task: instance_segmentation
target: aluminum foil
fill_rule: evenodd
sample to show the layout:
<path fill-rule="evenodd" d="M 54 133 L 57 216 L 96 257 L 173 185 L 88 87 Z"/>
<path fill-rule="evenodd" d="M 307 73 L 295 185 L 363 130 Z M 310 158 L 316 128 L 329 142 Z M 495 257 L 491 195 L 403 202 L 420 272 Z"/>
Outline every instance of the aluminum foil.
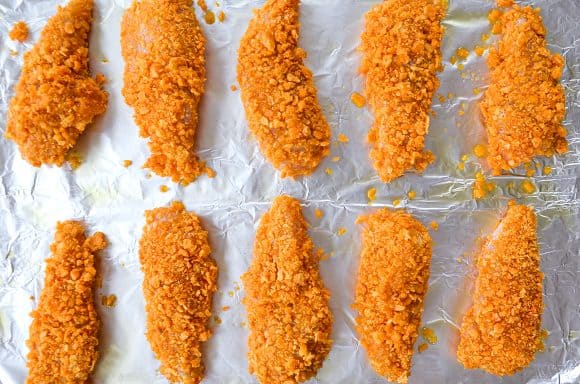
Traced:
<path fill-rule="evenodd" d="M 334 314 L 333 347 L 321 371 L 308 383 L 385 383 L 371 369 L 353 327 L 354 313 L 351 307 L 360 247 L 359 230 L 354 222 L 358 215 L 382 206 L 393 207 L 395 199 L 423 222 L 438 221 L 439 231 L 431 231 L 435 244 L 422 324 L 434 330 L 439 340 L 422 353 L 415 353 L 410 383 L 450 384 L 455 383 L 580 383 L 580 204 L 578 200 L 580 165 L 580 0 L 537 0 L 520 2 L 542 7 L 550 48 L 566 57 L 563 81 L 567 96 L 567 126 L 570 151 L 564 156 L 537 160 L 536 193 L 523 194 L 520 187 L 526 171 L 520 168 L 510 175 L 493 178 L 499 188 L 488 200 L 472 201 L 470 188 L 481 165 L 471 154 L 463 171 L 456 168 L 461 157 L 483 138 L 475 87 L 484 91 L 487 81 L 485 58 L 472 53 L 490 27 L 486 15 L 493 5 L 491 0 L 452 0 L 447 11 L 443 49 L 445 65 L 438 94 L 455 96 L 442 103 L 434 97 L 434 112 L 426 145 L 438 158 L 423 175 L 410 174 L 387 185 L 381 183 L 370 165 L 365 138 L 372 120 L 369 110 L 356 108 L 349 99 L 352 92 L 362 90 L 362 80 L 357 71 L 360 58 L 357 49 L 365 12 L 380 0 L 303 0 L 301 11 L 301 44 L 308 53 L 307 64 L 313 72 L 321 103 L 333 132 L 332 153 L 312 176 L 295 181 L 282 179 L 262 157 L 247 128 L 239 93 L 229 88 L 236 83 L 237 46 L 252 14 L 251 10 L 264 2 L 249 0 L 220 0 L 220 8 L 212 1 L 207 3 L 214 12 L 225 10 L 226 22 L 202 26 L 208 41 L 207 63 L 208 73 L 207 89 L 201 108 L 201 122 L 197 145 L 199 154 L 218 173 L 215 179 L 203 177 L 185 188 L 140 169 L 148 155 L 146 142 L 141 138 L 121 94 L 123 66 L 119 44 L 120 20 L 130 0 L 97 0 L 91 44 L 91 63 L 94 73 L 105 73 L 110 96 L 108 110 L 82 138 L 77 149 L 85 160 L 77 170 L 50 167 L 34 168 L 22 160 L 14 144 L 0 138 L 0 384 L 24 383 L 29 317 L 43 286 L 43 269 L 57 220 L 80 219 L 87 221 L 90 231 L 104 231 L 111 243 L 101 257 L 102 288 L 98 294 L 115 294 L 118 299 L 114 308 L 99 307 L 103 322 L 100 359 L 94 377 L 95 384 L 166 383 L 145 338 L 145 318 L 137 244 L 144 224 L 143 211 L 179 200 L 203 218 L 219 268 L 219 291 L 215 296 L 213 328 L 215 334 L 205 346 L 207 370 L 205 383 L 257 383 L 247 370 L 247 338 L 240 277 L 251 261 L 254 235 L 259 219 L 276 196 L 283 193 L 301 198 L 315 244 L 331 256 L 320 264 L 323 278 L 331 293 L 331 308 Z M 549 331 L 545 349 L 528 368 L 510 377 L 498 378 L 476 370 L 465 370 L 456 360 L 457 329 L 467 304 L 473 273 L 472 252 L 480 235 L 488 233 L 511 198 L 534 206 L 538 215 L 538 230 L 545 281 L 545 309 L 542 326 Z M 40 30 L 62 0 L 0 0 L 0 131 L 5 132 L 7 106 L 20 72 L 23 54 L 38 38 Z M 10 41 L 7 35 L 13 23 L 25 19 L 33 35 L 24 45 Z M 459 46 L 472 51 L 462 72 L 448 62 Z M 369 206 L 366 190 L 377 187 L 377 200 Z M 554 168 L 550 175 L 541 176 L 545 164 Z M 341 132 L 351 140 L 340 144 L 336 139 Z M 313 215 L 316 207 L 324 211 L 322 220 Z M 134 165 L 126 169 L 121 163 L 128 158 Z M 406 197 L 410 190 L 416 191 L 416 199 Z M 161 184 L 170 187 L 167 193 L 160 192 Z M 420 336 L 414 348 L 426 341 Z M 340 237 L 339 228 L 347 229 Z"/>

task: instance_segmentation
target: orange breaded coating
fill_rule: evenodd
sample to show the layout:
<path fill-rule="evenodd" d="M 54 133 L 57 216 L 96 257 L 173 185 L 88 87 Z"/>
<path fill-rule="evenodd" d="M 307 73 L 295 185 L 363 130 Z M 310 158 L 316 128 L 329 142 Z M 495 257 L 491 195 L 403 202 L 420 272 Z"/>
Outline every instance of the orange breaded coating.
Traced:
<path fill-rule="evenodd" d="M 362 242 L 362 249 L 353 309 L 359 311 L 356 320 L 356 329 L 360 336 L 360 342 L 366 351 L 373 369 L 379 374 L 394 382 L 406 383 L 411 370 L 411 363 L 414 342 L 417 338 L 430 271 L 430 263 L 432 252 L 432 241 L 427 229 L 409 214 L 400 210 L 393 211 L 385 208 L 359 218 L 358 222 L 363 223 Z"/>
<path fill-rule="evenodd" d="M 31 314 L 33 319 L 29 332 L 29 338 L 26 343 L 29 349 L 27 365 L 30 370 L 26 384 L 86 384 L 94 368 L 98 357 L 98 335 L 101 324 L 95 306 L 95 292 L 97 276 L 95 254 L 106 247 L 107 243 L 104 233 L 98 232 L 87 239 L 83 223 L 73 221 L 67 221 L 57 224 L 55 238 L 50 247 L 53 256 L 46 260 L 45 284 L 40 297 L 38 307 Z"/>
<path fill-rule="evenodd" d="M 16 93 L 10 103 L 6 136 L 18 144 L 22 157 L 34 166 L 45 164 L 62 165 L 69 150 L 73 148 L 78 138 L 95 118 L 106 110 L 107 95 L 101 88 L 102 83 L 90 77 L 88 47 L 90 30 L 92 21 L 93 0 L 71 0 L 66 7 L 60 7 L 55 15 L 50 19 L 42 32 L 40 39 L 33 49 L 25 54 L 21 77 L 15 89 Z"/>
<path fill-rule="evenodd" d="M 510 375 L 527 366 L 534 359 L 534 355 L 542 346 L 541 327 L 541 317 L 543 309 L 542 288 L 543 275 L 540 269 L 540 260 L 536 232 L 536 216 L 531 208 L 521 205 L 511 205 L 491 237 L 487 240 L 479 252 L 476 263 L 478 273 L 473 294 L 473 304 L 464 317 L 461 328 L 457 354 L 459 362 L 469 369 L 479 368 L 496 375 Z"/>
<path fill-rule="evenodd" d="M 439 84 L 436 73 L 441 66 L 441 43 L 443 32 L 441 22 L 445 13 L 441 0 L 388 0 L 370 9 L 366 16 L 365 25 L 359 49 L 363 54 L 360 72 L 366 76 L 366 97 L 376 119 L 368 135 L 368 140 L 371 146 L 370 156 L 374 166 L 383 182 L 389 182 L 401 176 L 407 171 L 413 169 L 422 172 L 435 159 L 430 151 L 424 152 L 424 140 L 429 128 L 429 113 L 433 96 Z"/>
<path fill-rule="evenodd" d="M 262 218 L 257 231 L 254 249 L 254 258 L 249 269 L 241 278 L 247 294 L 244 299 L 247 313 L 250 335 L 248 343 L 249 371 L 256 375 L 261 384 L 289 384 L 302 382 L 314 376 L 324 361 L 331 347 L 331 339 L 332 315 L 329 308 L 329 292 L 324 286 L 319 271 L 319 259 L 307 230 L 308 226 L 301 212 L 300 202 L 290 196 L 279 196 L 274 202 L 271 208 Z"/>
<path fill-rule="evenodd" d="M 545 31 L 539 11 L 530 7 L 521 8 L 517 5 L 500 18 L 503 33 L 498 43 L 490 49 L 488 60 L 491 76 L 490 85 L 480 105 L 489 143 L 488 150 L 488 160 L 495 175 L 530 161 L 535 156 L 550 156 L 556 153 L 561 154 L 567 152 L 566 131 L 562 124 L 565 112 L 565 99 L 564 90 L 559 82 L 562 72 L 564 60 L 559 54 L 552 55 L 546 46 Z"/>
<path fill-rule="evenodd" d="M 182 203 L 174 202 L 170 207 L 158 208 L 145 212 L 146 222 L 140 244 L 140 259 L 144 275 L 143 290 L 146 303 L 147 321 L 147 338 L 157 359 L 161 362 L 160 372 L 172 383 L 196 384 L 202 381 L 204 374 L 204 366 L 202 358 L 202 343 L 208 340 L 212 333 L 207 324 L 211 316 L 212 297 L 217 288 L 218 267 L 210 255 L 211 249 L 208 240 L 208 233 L 203 228 L 198 217 L 193 213 L 186 211 Z"/>
<path fill-rule="evenodd" d="M 9 38 L 14 41 L 23 42 L 28 38 L 29 34 L 29 30 L 27 25 L 24 21 L 20 21 L 16 23 L 15 23 L 12 29 L 9 33 Z"/>
<path fill-rule="evenodd" d="M 140 129 L 140 136 L 150 139 L 148 143 L 151 155 L 144 165 L 160 176 L 171 177 L 173 181 L 186 185 L 198 178 L 206 169 L 204 162 L 200 161 L 194 151 L 196 131 L 199 123 L 198 105 L 205 90 L 206 71 L 205 66 L 205 48 L 206 42 L 194 13 L 191 0 L 145 0 L 140 2 L 135 1 L 123 16 L 121 28 L 121 44 L 125 65 L 123 94 L 128 105 L 134 108 L 135 120 Z"/>
<path fill-rule="evenodd" d="M 294 178 L 312 173 L 318 165 L 323 157 L 330 153 L 330 129 L 318 102 L 317 93 L 310 70 L 304 65 L 305 51 L 298 46 L 299 32 L 299 0 L 269 0 L 262 8 L 256 11 L 240 44 L 237 70 L 242 100 L 251 132 L 256 139 L 263 154 L 272 165 L 281 172 L 281 176 Z"/>

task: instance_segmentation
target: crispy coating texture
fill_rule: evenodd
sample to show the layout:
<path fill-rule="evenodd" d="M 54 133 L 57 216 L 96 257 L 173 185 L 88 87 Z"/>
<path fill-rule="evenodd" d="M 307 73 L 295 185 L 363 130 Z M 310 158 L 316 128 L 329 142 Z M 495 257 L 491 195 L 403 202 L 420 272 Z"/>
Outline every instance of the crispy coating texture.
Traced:
<path fill-rule="evenodd" d="M 510 375 L 526 367 L 534 358 L 535 352 L 542 348 L 541 325 L 541 317 L 543 310 L 542 285 L 543 275 L 540 269 L 540 260 L 536 232 L 536 216 L 531 208 L 521 205 L 511 205 L 491 237 L 486 240 L 477 257 L 477 269 L 478 273 L 473 294 L 473 304 L 464 317 L 460 333 L 460 341 L 457 352 L 458 360 L 467 368 L 473 369 L 478 368 L 497 375 Z"/>
<path fill-rule="evenodd" d="M 310 70 L 304 65 L 305 51 L 298 47 L 299 29 L 299 0 L 269 0 L 262 8 L 256 11 L 240 44 L 237 70 L 242 100 L 251 132 L 256 139 L 263 154 L 272 165 L 281 172 L 282 177 L 290 176 L 294 178 L 312 173 L 318 165 L 323 157 L 329 155 L 330 137 L 330 129 L 318 102 L 317 93 Z"/>
<path fill-rule="evenodd" d="M 15 23 L 13 27 L 9 33 L 9 38 L 14 41 L 23 42 L 28 38 L 29 34 L 29 30 L 27 25 L 24 21 L 20 21 L 16 23 Z"/>
<path fill-rule="evenodd" d="M 208 321 L 211 317 L 212 297 L 217 288 L 218 267 L 210 255 L 211 249 L 208 240 L 208 234 L 203 228 L 198 217 L 193 213 L 186 211 L 182 203 L 175 202 L 169 207 L 157 208 L 145 212 L 146 222 L 140 244 L 140 259 L 144 275 L 143 290 L 146 303 L 147 321 L 147 337 L 154 353 L 161 363 L 160 371 L 171 383 L 198 384 L 204 377 L 204 365 L 202 359 L 202 343 L 209 339 L 211 332 L 208 326 Z"/>
<path fill-rule="evenodd" d="M 567 152 L 566 131 L 562 124 L 565 112 L 565 99 L 564 90 L 559 82 L 562 72 L 564 60 L 560 55 L 552 54 L 546 46 L 546 33 L 539 10 L 529 7 L 521 8 L 516 5 L 513 9 L 505 13 L 499 20 L 502 26 L 502 36 L 498 43 L 490 49 L 488 60 L 491 76 L 490 85 L 480 105 L 489 143 L 488 161 L 495 175 L 530 161 L 535 156 L 550 156 L 556 153 L 561 154 Z"/>
<path fill-rule="evenodd" d="M 98 232 L 87 239 L 83 223 L 74 221 L 58 222 L 54 241 L 50 247 L 53 256 L 46 260 L 45 285 L 42 291 L 37 309 L 31 313 L 33 320 L 30 327 L 29 338 L 26 343 L 29 349 L 27 365 L 30 370 L 26 384 L 86 384 L 98 358 L 98 334 L 101 324 L 95 307 L 94 296 L 97 276 L 95 254 L 106 247 L 107 243 L 104 233 Z"/>
<path fill-rule="evenodd" d="M 89 67 L 88 44 L 92 20 L 93 0 L 71 0 L 66 7 L 60 7 L 55 15 L 50 19 L 42 32 L 40 39 L 33 49 L 25 54 L 21 77 L 15 89 L 16 93 L 10 103 L 6 136 L 18 144 L 22 157 L 35 167 L 44 164 L 54 164 L 60 166 L 64 163 L 67 154 L 90 123 L 106 110 L 107 95 L 101 88 L 101 82 L 90 77 Z"/>
<path fill-rule="evenodd" d="M 421 172 L 434 160 L 433 153 L 424 150 L 424 140 L 429 128 L 429 113 L 433 96 L 439 84 L 436 73 L 441 68 L 441 43 L 443 32 L 441 22 L 445 13 L 441 0 L 387 0 L 371 9 L 367 14 L 359 48 L 363 55 L 360 71 L 366 76 L 365 93 L 375 119 L 367 138 L 371 146 L 370 155 L 373 165 L 382 181 L 389 182 L 403 175 L 406 171 L 414 169 Z"/>
<path fill-rule="evenodd" d="M 146 0 L 139 2 L 135 1 L 123 16 L 121 28 L 121 44 L 125 65 L 123 94 L 128 105 L 133 107 L 135 120 L 140 129 L 140 136 L 150 139 L 148 143 L 151 155 L 144 165 L 160 176 L 171 177 L 173 181 L 187 184 L 198 178 L 206 169 L 205 164 L 194 154 L 195 137 L 199 122 L 198 106 L 205 89 L 206 72 L 205 65 L 205 50 L 206 42 L 194 13 L 191 0 Z"/>
<path fill-rule="evenodd" d="M 426 228 L 409 214 L 400 210 L 394 211 L 384 208 L 372 214 L 360 217 L 358 222 L 363 222 L 362 249 L 356 289 L 354 307 L 358 312 L 356 327 L 362 345 L 366 350 L 372 367 L 379 374 L 394 382 L 406 383 L 411 370 L 411 363 L 414 342 L 417 338 L 423 307 L 424 297 L 427 291 L 432 251 L 432 241 Z"/>
<path fill-rule="evenodd" d="M 249 269 L 241 278 L 247 293 L 244 300 L 247 312 L 250 335 L 248 343 L 249 371 L 256 375 L 261 384 L 292 384 L 304 381 L 315 375 L 326 357 L 331 347 L 331 339 L 332 315 L 329 308 L 329 292 L 324 286 L 318 270 L 319 259 L 307 231 L 308 224 L 302 215 L 300 204 L 296 199 L 286 196 L 276 198 L 271 208 L 262 218 L 258 228 L 254 248 L 254 258 Z"/>

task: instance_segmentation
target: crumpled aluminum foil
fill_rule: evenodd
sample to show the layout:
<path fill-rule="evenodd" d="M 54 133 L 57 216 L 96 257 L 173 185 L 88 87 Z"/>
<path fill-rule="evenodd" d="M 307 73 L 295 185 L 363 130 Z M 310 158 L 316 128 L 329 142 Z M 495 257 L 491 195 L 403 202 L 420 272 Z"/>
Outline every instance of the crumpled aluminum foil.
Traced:
<path fill-rule="evenodd" d="M 379 181 L 369 162 L 365 140 L 372 118 L 367 109 L 358 109 L 349 101 L 352 91 L 362 91 L 362 80 L 357 71 L 360 58 L 356 51 L 365 12 L 380 0 L 304 0 L 301 9 L 302 41 L 333 136 L 332 153 L 312 176 L 295 181 L 280 178 L 261 155 L 247 128 L 239 94 L 229 89 L 236 81 L 237 46 L 255 7 L 264 2 L 251 0 L 220 0 L 221 6 L 208 2 L 210 9 L 226 11 L 226 22 L 207 25 L 197 11 L 208 42 L 208 82 L 202 106 L 197 147 L 200 155 L 218 173 L 215 179 L 204 177 L 184 188 L 140 169 L 148 154 L 145 140 L 138 137 L 132 114 L 121 96 L 123 65 L 119 41 L 121 16 L 131 0 L 97 0 L 91 44 L 91 62 L 94 73 L 105 73 L 110 97 L 108 110 L 83 137 L 77 147 L 85 162 L 78 170 L 44 167 L 36 169 L 24 162 L 13 143 L 0 138 L 0 384 L 24 383 L 26 375 L 25 363 L 30 311 L 35 307 L 43 282 L 44 262 L 57 220 L 84 219 L 91 231 L 104 231 L 111 242 L 101 258 L 103 285 L 99 294 L 116 294 L 118 299 L 114 309 L 99 307 L 103 322 L 100 359 L 94 377 L 96 384 L 166 383 L 144 336 L 145 319 L 137 245 L 144 222 L 143 211 L 179 200 L 201 216 L 210 233 L 213 255 L 219 265 L 219 292 L 215 295 L 213 336 L 206 345 L 207 383 L 257 383 L 247 371 L 247 338 L 240 277 L 251 261 L 254 235 L 258 220 L 276 196 L 285 193 L 301 198 L 315 244 L 331 256 L 320 264 L 322 275 L 331 293 L 334 345 L 321 371 L 308 383 L 384 383 L 371 369 L 353 327 L 354 312 L 351 308 L 360 247 L 356 216 L 381 206 L 392 207 L 395 199 L 426 224 L 437 220 L 440 230 L 431 231 L 434 243 L 430 283 L 422 323 L 435 331 L 439 341 L 420 354 L 416 352 L 410 383 L 450 384 L 455 383 L 580 383 L 580 204 L 578 197 L 580 182 L 580 4 L 579 0 L 537 0 L 520 2 L 542 7 L 550 48 L 566 58 L 563 80 L 567 95 L 567 125 L 570 150 L 566 156 L 537 160 L 536 193 L 524 195 L 519 187 L 526 174 L 523 169 L 492 179 L 499 186 L 493 197 L 480 201 L 471 200 L 471 186 L 481 165 L 471 154 L 463 172 L 456 165 L 484 137 L 477 106 L 482 94 L 474 95 L 473 88 L 485 89 L 487 83 L 485 59 L 472 53 L 482 34 L 490 31 L 487 15 L 494 3 L 489 0 L 451 0 L 444 24 L 446 29 L 443 47 L 445 65 L 438 94 L 456 96 L 443 103 L 434 97 L 434 112 L 426 146 L 438 157 L 423 175 L 410 174 L 387 185 Z M 542 326 L 549 331 L 545 349 L 527 369 L 510 377 L 498 378 L 479 371 L 465 370 L 456 360 L 457 328 L 468 303 L 473 272 L 472 252 L 480 235 L 489 233 L 510 198 L 536 207 L 545 286 L 545 309 Z M 47 20 L 64 0 L 0 0 L 0 131 L 5 132 L 7 106 L 21 68 L 23 52 L 29 50 Z M 10 41 L 7 36 L 12 24 L 23 18 L 31 28 L 32 36 L 24 45 Z M 460 46 L 472 50 L 462 73 L 448 61 Z M 366 190 L 377 187 L 377 200 L 369 207 Z M 553 166 L 553 174 L 541 177 L 543 165 Z M 349 144 L 336 141 L 339 132 L 350 137 Z M 322 220 L 313 215 L 316 207 L 325 211 Z M 405 196 L 412 188 L 418 196 L 412 200 Z M 134 166 L 123 168 L 125 158 L 134 161 Z M 166 194 L 159 191 L 162 184 L 170 187 Z M 340 237 L 337 232 L 342 226 L 347 232 Z M 420 336 L 414 348 L 426 341 Z"/>

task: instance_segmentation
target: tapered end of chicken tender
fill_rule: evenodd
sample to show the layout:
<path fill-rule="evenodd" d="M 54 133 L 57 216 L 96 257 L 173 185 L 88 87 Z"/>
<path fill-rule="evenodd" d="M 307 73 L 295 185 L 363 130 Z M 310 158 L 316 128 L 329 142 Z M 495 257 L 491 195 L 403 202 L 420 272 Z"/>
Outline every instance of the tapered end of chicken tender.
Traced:
<path fill-rule="evenodd" d="M 148 144 L 152 154 L 144 165 L 160 176 L 171 177 L 173 181 L 188 184 L 198 178 L 206 169 L 205 163 L 199 160 L 194 152 L 196 131 L 199 123 L 198 105 L 205 90 L 206 71 L 205 66 L 205 48 L 206 42 L 194 13 L 191 0 L 148 0 L 140 2 L 134 1 L 123 17 L 121 27 L 121 46 L 125 64 L 123 95 L 128 105 L 134 108 L 136 122 L 140 129 L 140 136 L 150 139 Z"/>
<path fill-rule="evenodd" d="M 432 241 L 426 228 L 409 214 L 403 211 L 393 211 L 386 209 L 380 209 L 374 213 L 358 218 L 364 227 L 362 234 L 362 249 L 356 289 L 354 307 L 358 312 L 356 327 L 360 337 L 360 342 L 367 352 L 371 365 L 376 372 L 391 381 L 405 384 L 410 374 L 414 343 L 417 338 L 430 271 L 430 263 L 432 251 Z"/>
<path fill-rule="evenodd" d="M 51 245 L 52 256 L 46 260 L 45 284 L 41 294 L 37 309 L 32 312 L 33 321 L 30 327 L 30 333 L 27 345 L 30 350 L 27 365 L 29 369 L 27 384 L 56 383 L 85 384 L 94 368 L 98 355 L 98 335 L 100 324 L 94 303 L 94 294 L 96 275 L 95 253 L 105 248 L 107 244 L 104 234 L 98 232 L 87 239 L 83 223 L 74 221 L 58 223 L 54 241 Z"/>
<path fill-rule="evenodd" d="M 513 9 L 505 13 L 498 22 L 502 27 L 502 36 L 498 43 L 490 49 L 488 60 L 491 76 L 490 85 L 481 104 L 481 110 L 488 137 L 489 164 L 496 174 L 523 164 L 532 160 L 534 156 L 550 156 L 567 152 L 566 131 L 562 124 L 565 113 L 565 96 L 563 87 L 559 82 L 562 72 L 564 61 L 561 55 L 551 53 L 546 46 L 546 32 L 538 9 L 527 7 L 522 8 L 516 5 Z"/>
<path fill-rule="evenodd" d="M 319 259 L 313 248 L 313 243 L 307 233 L 307 224 L 302 215 L 300 204 L 296 199 L 282 195 L 275 200 L 270 210 L 262 217 L 256 236 L 254 248 L 254 258 L 249 269 L 241 278 L 247 294 L 244 300 L 247 312 L 250 335 L 248 343 L 249 351 L 248 355 L 250 372 L 256 375 L 261 384 L 285 383 L 289 384 L 302 382 L 315 375 L 329 352 L 331 345 L 330 335 L 332 323 L 332 315 L 328 306 L 329 292 L 323 285 L 318 269 Z"/>
<path fill-rule="evenodd" d="M 312 74 L 302 61 L 307 54 L 298 46 L 299 28 L 299 0 L 269 0 L 262 8 L 256 11 L 240 44 L 237 70 L 242 99 L 250 129 L 257 142 L 262 153 L 273 166 L 281 172 L 281 177 L 296 177 L 311 174 L 324 156 L 328 155 L 330 143 L 330 130 L 318 102 L 317 92 L 312 78 Z"/>
<path fill-rule="evenodd" d="M 62 165 L 69 150 L 74 147 L 78 138 L 95 118 L 106 110 L 107 95 L 101 88 L 102 84 L 90 77 L 89 68 L 88 43 L 92 20 L 93 0 L 72 0 L 63 8 L 59 8 L 55 16 L 50 19 L 42 32 L 40 39 L 30 52 L 25 54 L 22 72 L 15 90 L 16 94 L 10 103 L 6 136 L 18 144 L 22 157 L 34 166 L 45 164 Z"/>
<path fill-rule="evenodd" d="M 467 368 L 473 369 L 478 368 L 497 375 L 510 375 L 527 366 L 534 358 L 535 353 L 542 347 L 541 327 L 541 317 L 543 309 L 542 288 L 543 275 L 540 269 L 540 260 L 536 234 L 536 217 L 531 208 L 520 205 L 511 205 L 496 229 L 479 252 L 477 259 L 477 269 L 478 273 L 473 294 L 473 305 L 468 311 L 463 320 L 457 354 L 459 361 Z"/>
<path fill-rule="evenodd" d="M 422 172 L 434 159 L 434 154 L 424 150 L 425 138 L 429 129 L 429 114 L 433 95 L 439 84 L 436 73 L 441 68 L 441 45 L 443 30 L 441 23 L 445 13 L 443 0 L 387 0 L 375 6 L 367 13 L 359 49 L 362 53 L 361 71 L 366 77 L 365 92 L 369 105 L 375 116 L 375 120 L 368 136 L 370 147 L 370 158 L 382 181 L 389 182 L 412 170 Z"/>
<path fill-rule="evenodd" d="M 143 288 L 146 303 L 147 321 L 147 338 L 155 355 L 161 362 L 160 372 L 171 382 L 192 384 L 201 382 L 204 375 L 204 366 L 202 358 L 202 343 L 212 335 L 207 323 L 211 316 L 212 298 L 216 289 L 218 269 L 210 255 L 211 249 L 208 240 L 208 234 L 203 228 L 198 217 L 193 213 L 186 211 L 182 203 L 174 202 L 170 207 L 158 208 L 145 212 L 146 222 L 140 244 L 140 259 L 144 275 Z"/>

